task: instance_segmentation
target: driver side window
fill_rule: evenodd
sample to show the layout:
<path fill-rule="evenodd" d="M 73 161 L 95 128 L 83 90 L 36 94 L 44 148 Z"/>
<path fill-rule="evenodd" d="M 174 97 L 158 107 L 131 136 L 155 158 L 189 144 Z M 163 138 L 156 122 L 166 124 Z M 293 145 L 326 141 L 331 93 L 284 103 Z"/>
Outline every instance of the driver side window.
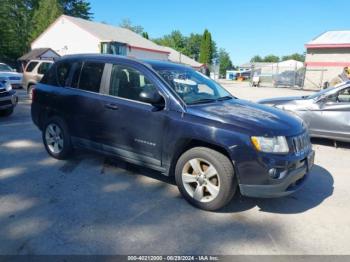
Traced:
<path fill-rule="evenodd" d="M 112 69 L 110 82 L 109 95 L 128 99 L 137 101 L 141 101 L 139 96 L 142 91 L 149 90 L 156 90 L 156 87 L 140 72 L 130 67 L 119 65 L 113 65 Z"/>

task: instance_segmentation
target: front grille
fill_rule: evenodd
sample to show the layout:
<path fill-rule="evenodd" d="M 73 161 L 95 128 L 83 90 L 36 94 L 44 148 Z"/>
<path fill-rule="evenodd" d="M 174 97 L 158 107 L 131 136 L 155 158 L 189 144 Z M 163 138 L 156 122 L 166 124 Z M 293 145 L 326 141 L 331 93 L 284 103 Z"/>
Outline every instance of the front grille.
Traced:
<path fill-rule="evenodd" d="M 301 135 L 294 137 L 292 137 L 291 142 L 293 149 L 294 152 L 298 154 L 301 154 L 308 151 L 311 147 L 311 143 L 310 138 L 307 132 L 306 132 Z"/>
<path fill-rule="evenodd" d="M 5 93 L 6 92 L 6 88 L 0 88 L 0 93 Z"/>

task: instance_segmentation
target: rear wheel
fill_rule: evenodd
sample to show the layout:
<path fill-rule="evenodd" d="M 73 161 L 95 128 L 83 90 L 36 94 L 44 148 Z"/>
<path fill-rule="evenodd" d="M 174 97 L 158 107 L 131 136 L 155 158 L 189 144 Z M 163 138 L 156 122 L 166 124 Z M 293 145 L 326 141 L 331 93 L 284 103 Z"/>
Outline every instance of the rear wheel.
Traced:
<path fill-rule="evenodd" d="M 53 117 L 48 120 L 44 126 L 42 134 L 43 141 L 46 149 L 49 154 L 53 157 L 57 159 L 67 159 L 72 151 L 71 139 L 69 134 L 68 129 L 64 121 L 59 117 Z"/>
<path fill-rule="evenodd" d="M 237 183 L 234 177 L 234 170 L 231 161 L 223 154 L 217 151 L 203 147 L 196 147 L 184 153 L 179 159 L 176 166 L 175 174 L 176 182 L 180 191 L 187 201 L 188 201 L 193 205 L 202 209 L 212 211 L 219 209 L 227 204 L 232 198 L 235 193 L 237 187 Z"/>

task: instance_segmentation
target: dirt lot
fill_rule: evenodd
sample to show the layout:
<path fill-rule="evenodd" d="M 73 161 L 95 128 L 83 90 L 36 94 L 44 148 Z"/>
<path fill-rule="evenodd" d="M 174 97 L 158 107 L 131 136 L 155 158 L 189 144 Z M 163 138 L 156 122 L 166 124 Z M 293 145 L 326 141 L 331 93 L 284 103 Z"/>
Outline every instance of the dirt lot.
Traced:
<path fill-rule="evenodd" d="M 349 144 L 341 144 L 339 148 L 334 148 L 332 142 L 325 140 L 313 140 L 316 153 L 316 164 L 305 187 L 293 195 L 280 199 L 253 199 L 236 196 L 229 206 L 219 212 L 212 213 L 199 210 L 189 205 L 180 195 L 173 181 L 154 172 L 110 160 L 104 157 L 84 152 L 78 152 L 73 160 L 67 161 L 58 161 L 49 157 L 45 151 L 41 141 L 41 134 L 30 120 L 30 105 L 23 91 L 19 91 L 20 95 L 20 103 L 13 116 L 0 120 L 0 254 L 350 254 L 350 192 L 349 188 L 350 182 L 349 168 L 350 148 Z M 286 89 L 253 88 L 239 84 L 224 84 L 236 96 L 251 100 L 267 97 L 304 94 L 305 92 Z"/>

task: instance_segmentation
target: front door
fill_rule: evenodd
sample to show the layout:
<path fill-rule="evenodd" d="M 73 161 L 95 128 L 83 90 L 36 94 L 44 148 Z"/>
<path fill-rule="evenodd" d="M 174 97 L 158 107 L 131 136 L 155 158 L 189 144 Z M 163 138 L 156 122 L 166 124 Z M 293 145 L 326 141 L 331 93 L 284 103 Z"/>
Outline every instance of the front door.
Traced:
<path fill-rule="evenodd" d="M 322 118 L 323 123 L 322 127 L 324 127 L 323 132 L 327 134 L 328 132 L 332 137 L 345 138 L 350 139 L 350 87 L 343 89 L 330 98 L 326 100 L 324 104 L 321 107 L 323 119 Z"/>
<path fill-rule="evenodd" d="M 306 121 L 310 128 L 310 132 L 312 135 L 324 137 L 336 137 L 341 138 L 350 136 L 350 87 L 343 89 L 336 93 L 332 94 L 313 104 L 303 113 L 303 117 L 305 121 Z"/>
<path fill-rule="evenodd" d="M 146 163 L 155 166 L 161 166 L 162 139 L 166 114 L 166 110 L 157 110 L 151 105 L 140 101 L 139 96 L 142 90 L 149 89 L 157 89 L 156 85 L 152 83 L 145 73 L 131 66 L 112 64 L 111 67 L 111 75 L 105 97 L 106 109 L 103 115 L 104 129 L 104 136 L 106 139 L 104 143 L 104 148 L 130 160 Z"/>

